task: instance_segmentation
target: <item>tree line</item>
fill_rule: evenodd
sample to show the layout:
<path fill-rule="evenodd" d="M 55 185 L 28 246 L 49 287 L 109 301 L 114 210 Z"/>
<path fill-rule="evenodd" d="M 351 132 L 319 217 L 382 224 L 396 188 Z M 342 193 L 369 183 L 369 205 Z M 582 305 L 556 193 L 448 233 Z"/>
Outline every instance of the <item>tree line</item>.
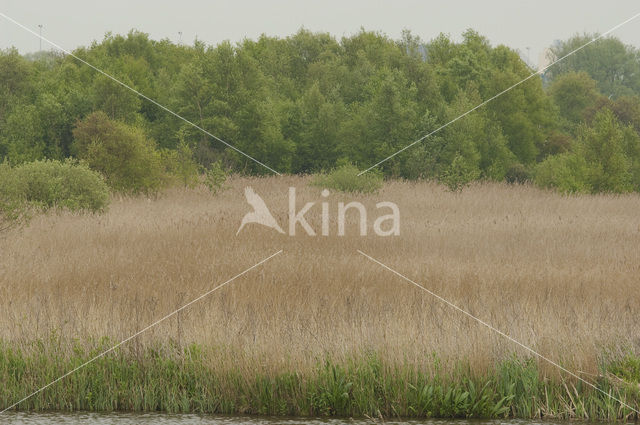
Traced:
<path fill-rule="evenodd" d="M 492 46 L 486 38 L 469 29 L 458 42 L 443 34 L 426 43 L 407 31 L 396 41 L 380 33 L 363 31 L 339 40 L 329 34 L 302 30 L 287 38 L 265 37 L 209 46 L 199 40 L 189 46 L 151 38 L 135 30 L 126 35 L 107 34 L 103 40 L 75 50 L 74 54 L 281 173 L 315 173 L 350 164 L 365 169 L 535 72 L 509 46 Z M 517 182 L 530 181 L 569 192 L 640 192 L 640 53 L 612 37 L 603 38 L 550 68 L 542 77 L 535 76 L 458 121 L 380 165 L 381 172 L 387 177 L 438 179 L 455 187 L 476 179 Z M 226 169 L 241 173 L 262 174 L 269 171 L 68 55 L 51 52 L 22 56 L 14 48 L 0 52 L 0 160 L 13 166 L 44 159 L 78 158 L 105 176 L 112 189 L 128 191 L 158 187 L 169 175 L 179 175 L 186 183 L 195 170 Z M 553 45 L 552 54 L 559 58 L 594 37 L 586 34 Z"/>

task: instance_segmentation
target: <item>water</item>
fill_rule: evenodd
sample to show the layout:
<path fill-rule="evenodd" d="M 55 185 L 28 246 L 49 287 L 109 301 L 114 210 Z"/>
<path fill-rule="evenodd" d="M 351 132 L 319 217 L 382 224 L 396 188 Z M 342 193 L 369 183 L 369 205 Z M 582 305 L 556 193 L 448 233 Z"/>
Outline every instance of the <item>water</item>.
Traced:
<path fill-rule="evenodd" d="M 290 418 L 284 418 L 244 416 L 222 416 L 182 414 L 146 413 L 148 414 L 126 413 L 32 413 L 19 412 L 17 413 L 4 413 L 0 419 L 3 424 L 20 425 L 67 425 L 86 424 L 109 425 L 193 425 L 301 425 L 305 424 L 318 425 L 368 425 L 376 423 L 382 423 L 392 425 L 542 425 L 567 424 L 567 422 L 554 422 L 535 420 L 394 420 L 379 421 L 360 419 Z"/>

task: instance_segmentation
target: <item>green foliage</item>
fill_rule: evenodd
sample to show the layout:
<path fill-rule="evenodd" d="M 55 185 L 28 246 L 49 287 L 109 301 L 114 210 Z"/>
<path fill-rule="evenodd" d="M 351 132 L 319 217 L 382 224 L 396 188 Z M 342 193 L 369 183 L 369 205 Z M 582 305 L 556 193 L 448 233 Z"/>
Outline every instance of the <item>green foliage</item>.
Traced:
<path fill-rule="evenodd" d="M 29 218 L 29 209 L 19 188 L 16 180 L 13 175 L 14 171 L 6 161 L 0 164 L 0 233 L 22 224 Z"/>
<path fill-rule="evenodd" d="M 299 138 L 296 144 L 296 154 L 293 165 L 294 170 L 304 170 L 308 172 L 317 172 L 323 169 L 329 169 L 335 165 L 337 158 L 338 133 L 340 129 L 340 118 L 344 111 L 344 106 L 341 101 L 331 102 L 323 94 L 317 82 L 306 90 L 302 98 L 291 106 L 290 117 L 287 128 L 293 132 L 293 126 L 297 124 L 301 127 L 298 131 Z"/>
<path fill-rule="evenodd" d="M 63 159 L 72 155 L 86 160 L 92 168 L 102 172 L 113 189 L 126 193 L 153 193 L 171 182 L 192 187 L 197 182 L 196 169 L 209 169 L 218 159 L 236 173 L 265 174 L 268 170 L 224 144 L 221 139 L 281 173 L 314 174 L 349 162 L 367 168 L 464 114 L 462 118 L 379 165 L 384 177 L 439 179 L 457 191 L 472 179 L 522 181 L 523 175 L 516 170 L 533 170 L 550 156 L 574 154 L 588 162 L 588 182 L 581 175 L 564 176 L 579 168 L 565 164 L 566 158 L 540 166 L 545 185 L 558 186 L 550 168 L 563 170 L 566 190 L 613 191 L 640 190 L 640 157 L 635 153 L 634 138 L 640 131 L 640 69 L 637 50 L 613 38 L 601 39 L 555 65 L 541 78 L 528 78 L 533 71 L 521 60 L 517 52 L 505 46 L 492 46 L 489 40 L 471 29 L 463 33 L 460 43 L 443 34 L 426 43 L 406 30 L 399 41 L 380 33 L 364 31 L 338 39 L 330 35 L 302 30 L 286 38 L 262 36 L 255 40 L 209 46 L 199 41 L 190 46 L 151 40 L 148 35 L 134 30 L 125 35 L 107 34 L 102 41 L 77 50 L 75 54 L 200 127 L 195 128 L 69 56 L 47 53 L 22 57 L 16 50 L 0 51 L 0 158 L 14 165 L 40 159 Z M 602 166 L 602 171 L 580 150 L 602 109 L 611 110 L 621 126 L 625 173 L 620 173 L 615 158 Z M 579 36 L 553 46 L 553 52 L 560 57 L 591 39 Z M 466 113 L 488 99 L 492 101 L 470 113 Z M 619 173 L 607 181 L 606 172 Z"/>
<path fill-rule="evenodd" d="M 582 125 L 579 130 L 579 135 L 572 152 L 549 157 L 537 166 L 535 172 L 535 182 L 542 187 L 555 187 L 564 192 L 603 192 L 622 193 L 631 191 L 638 182 L 637 167 L 640 151 L 640 141 L 636 133 L 629 129 L 625 130 L 610 110 L 604 109 L 596 114 L 592 126 Z"/>
<path fill-rule="evenodd" d="M 584 119 L 587 108 L 592 107 L 601 96 L 596 87 L 596 81 L 591 78 L 586 72 L 572 72 L 562 75 L 555 79 L 551 85 L 549 91 L 559 109 L 561 116 L 572 123 L 581 123 Z"/>
<path fill-rule="evenodd" d="M 541 148 L 540 154 L 538 160 L 540 161 L 544 160 L 547 156 L 561 154 L 569 151 L 573 142 L 573 138 L 569 133 L 561 131 L 553 131 L 547 138 L 544 142 Z"/>
<path fill-rule="evenodd" d="M 532 359 L 519 359 L 514 357 L 499 364 L 497 373 L 499 377 L 498 381 L 499 393 L 503 395 L 509 399 L 511 405 L 510 410 L 514 417 L 535 417 L 539 407 L 535 400 L 542 400 L 541 391 L 543 385 L 540 381 L 539 372 L 536 362 Z"/>
<path fill-rule="evenodd" d="M 627 353 L 619 359 L 615 359 L 605 366 L 606 371 L 613 374 L 629 384 L 640 384 L 640 357 L 636 356 L 631 353 Z"/>
<path fill-rule="evenodd" d="M 619 98 L 611 104 L 610 108 L 622 124 L 630 126 L 635 130 L 636 134 L 640 132 L 640 96 L 624 96 Z"/>
<path fill-rule="evenodd" d="M 27 220 L 31 211 L 36 209 L 45 211 L 54 207 L 77 211 L 101 212 L 109 205 L 109 190 L 101 175 L 89 169 L 86 164 L 71 160 L 61 161 L 45 160 L 21 164 L 13 168 L 6 163 L 0 165 L 0 230 L 22 223 Z"/>
<path fill-rule="evenodd" d="M 142 100 L 133 92 L 109 78 L 100 74 L 94 80 L 92 88 L 93 100 L 93 109 L 103 111 L 111 119 L 131 122 L 135 121 L 136 113 L 140 110 Z M 114 73 L 116 78 L 121 81 L 130 86 L 135 86 L 125 72 L 125 68 Z"/>
<path fill-rule="evenodd" d="M 627 192 L 632 189 L 631 184 L 630 164 L 629 157 L 625 155 L 624 134 L 620 124 L 611 111 L 605 110 L 597 114 L 591 127 L 583 127 L 579 136 L 577 150 L 587 163 L 587 178 L 592 192 Z"/>
<path fill-rule="evenodd" d="M 206 186 L 210 191 L 214 195 L 225 189 L 226 189 L 225 183 L 228 177 L 228 173 L 224 169 L 220 161 L 215 161 L 217 162 L 212 163 L 209 168 L 205 172 L 205 179 L 204 181 Z"/>
<path fill-rule="evenodd" d="M 348 164 L 339 167 L 332 171 L 326 174 L 321 174 L 314 176 L 311 184 L 315 186 L 345 192 L 372 193 L 377 192 L 383 185 L 383 178 L 381 174 L 378 170 L 371 170 L 359 176 L 360 170 L 353 165 Z"/>
<path fill-rule="evenodd" d="M 0 51 L 0 120 L 4 121 L 13 104 L 20 98 L 31 94 L 33 90 L 30 78 L 33 73 L 33 69 L 30 65 L 27 60 L 22 57 L 15 48 L 7 50 Z"/>
<path fill-rule="evenodd" d="M 518 161 L 526 165 L 534 163 L 537 158 L 542 145 L 546 137 L 557 125 L 554 109 L 553 101 L 543 89 L 541 79 L 532 78 L 510 90 L 487 105 L 493 119 L 499 123 L 510 151 Z M 503 46 L 499 46 L 491 52 L 493 66 L 488 82 L 489 89 L 485 92 L 481 91 L 482 98 L 487 99 L 530 76 L 531 70 L 522 62 L 514 51 Z"/>
<path fill-rule="evenodd" d="M 516 157 L 508 148 L 508 143 L 499 126 L 490 116 L 486 110 L 481 110 L 455 122 L 444 130 L 443 140 L 437 144 L 435 150 L 433 144 L 427 144 L 431 147 L 431 155 L 438 156 L 440 165 L 434 177 L 444 182 L 453 190 L 457 190 L 471 181 L 481 177 L 493 180 L 503 180 L 510 164 L 516 162 Z M 465 91 L 460 91 L 449 108 L 448 119 L 452 120 L 471 109 L 482 101 L 476 85 L 469 82 Z"/>
<path fill-rule="evenodd" d="M 463 156 L 458 154 L 454 158 L 450 165 L 441 175 L 440 180 L 452 191 L 459 191 L 477 178 L 479 174 L 478 169 L 468 162 Z"/>
<path fill-rule="evenodd" d="M 588 183 L 587 174 L 587 165 L 584 158 L 574 153 L 565 153 L 559 155 L 551 156 L 538 164 L 534 170 L 534 181 L 538 186 L 548 188 L 555 188 L 564 193 L 587 193 L 591 191 L 591 187 Z"/>
<path fill-rule="evenodd" d="M 32 205 L 45 210 L 54 207 L 66 208 L 72 211 L 79 211 L 100 212 L 107 207 L 109 200 L 109 191 L 101 175 L 89 169 L 86 164 L 71 160 L 60 161 L 52 160 L 44 160 L 23 164 L 14 168 L 11 177 L 19 195 L 22 199 Z"/>
<path fill-rule="evenodd" d="M 530 181 L 531 177 L 530 173 L 525 166 L 519 163 L 513 163 L 508 169 L 505 175 L 505 180 L 509 183 L 515 184 L 516 183 L 521 184 Z"/>
<path fill-rule="evenodd" d="M 94 360 L 51 388 L 24 401 L 17 408 L 36 411 L 57 410 L 164 412 L 175 413 L 250 414 L 296 416 L 451 418 L 538 418 L 543 415 L 556 418 L 602 420 L 633 419 L 633 413 L 614 399 L 622 400 L 636 409 L 640 406 L 640 392 L 637 387 L 638 357 L 631 354 L 602 366 L 608 375 L 593 383 L 606 394 L 566 378 L 543 375 L 535 360 L 514 357 L 498 363 L 484 375 L 474 376 L 463 362 L 456 365 L 454 373 L 444 373 L 428 359 L 424 366 L 385 363 L 373 352 L 337 362 L 327 358 L 318 360 L 317 366 L 303 373 L 283 371 L 275 374 L 236 369 L 226 360 L 225 367 L 216 366 L 220 353 L 218 349 L 193 345 L 182 348 L 169 344 L 134 349 L 124 346 Z M 16 394 L 29 394 L 35 382 L 47 382 L 106 350 L 114 343 L 107 338 L 66 346 L 53 334 L 50 338 L 20 345 L 0 342 L 0 410 L 16 401 Z"/>
<path fill-rule="evenodd" d="M 634 130 L 633 126 L 627 126 L 622 129 L 623 135 L 623 146 L 629 165 L 629 178 L 632 190 L 640 193 L 640 134 Z"/>
<path fill-rule="evenodd" d="M 109 186 L 118 192 L 129 193 L 153 193 L 166 184 L 167 180 L 160 153 L 156 150 L 155 143 L 146 137 L 142 130 L 117 121 L 112 121 L 103 112 L 95 112 L 79 122 L 73 132 L 74 138 L 74 143 L 73 147 L 78 157 L 86 161 L 91 168 L 98 171 L 104 175 Z"/>
<path fill-rule="evenodd" d="M 618 39 L 608 36 L 588 45 L 576 54 L 569 56 L 549 69 L 549 75 L 552 79 L 568 73 L 584 71 L 597 82 L 599 89 L 604 96 L 616 98 L 620 96 L 636 94 L 640 93 L 640 62 L 638 58 L 639 53 L 637 49 L 629 45 L 625 45 Z M 552 47 L 552 53 L 557 59 L 562 57 L 595 38 L 597 34 L 586 34 L 574 36 Z"/>
<path fill-rule="evenodd" d="M 163 149 L 161 151 L 163 162 L 168 173 L 172 177 L 181 185 L 192 188 L 198 184 L 199 178 L 200 166 L 193 160 L 193 152 L 186 142 L 182 141 L 178 146 L 176 150 Z"/>
<path fill-rule="evenodd" d="M 349 411 L 352 400 L 352 391 L 353 383 L 344 368 L 340 366 L 327 361 L 324 366 L 320 371 L 316 393 L 311 395 L 312 405 L 313 409 L 323 416 L 342 415 Z"/>

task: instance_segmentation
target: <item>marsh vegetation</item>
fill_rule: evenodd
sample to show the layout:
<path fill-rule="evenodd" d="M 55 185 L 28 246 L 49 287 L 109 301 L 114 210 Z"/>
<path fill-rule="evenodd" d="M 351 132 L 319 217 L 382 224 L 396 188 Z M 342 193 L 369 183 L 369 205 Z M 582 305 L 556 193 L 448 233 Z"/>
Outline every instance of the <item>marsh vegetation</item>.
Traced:
<path fill-rule="evenodd" d="M 249 184 L 261 195 L 278 221 L 286 220 L 289 186 L 297 187 L 298 203 L 319 201 L 321 189 L 312 185 L 313 177 L 232 178 L 215 197 L 204 187 L 173 189 L 151 198 L 116 196 L 102 216 L 65 211 L 35 216 L 27 227 L 6 233 L 0 246 L 0 299 L 4 300 L 0 315 L 0 405 L 7 406 L 112 344 L 118 342 L 278 250 L 284 253 L 19 406 L 24 409 L 150 410 L 305 415 L 461 416 L 574 417 L 609 419 L 630 416 L 630 411 L 500 337 L 357 254 L 362 250 L 638 409 L 640 399 L 639 330 L 640 198 L 637 194 L 565 196 L 527 186 L 484 182 L 455 193 L 436 183 L 389 181 L 375 194 L 332 192 L 328 201 L 357 200 L 372 210 L 380 199 L 396 202 L 401 212 L 401 235 L 396 237 L 359 236 L 357 214 L 347 221 L 345 236 L 290 236 L 253 224 L 235 236 L 240 220 L 249 208 L 241 193 Z M 306 220 L 319 229 L 320 210 L 311 210 Z"/>

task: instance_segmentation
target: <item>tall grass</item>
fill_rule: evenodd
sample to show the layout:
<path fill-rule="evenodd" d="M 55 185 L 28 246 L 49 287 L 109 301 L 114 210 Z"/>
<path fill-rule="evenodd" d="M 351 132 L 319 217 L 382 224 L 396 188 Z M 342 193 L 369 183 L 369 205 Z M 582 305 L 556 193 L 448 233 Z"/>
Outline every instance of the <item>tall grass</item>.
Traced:
<path fill-rule="evenodd" d="M 543 380 L 535 362 L 515 359 L 505 360 L 483 375 L 475 375 L 466 362 L 458 362 L 452 375 L 440 370 L 428 370 L 401 363 L 387 364 L 374 353 L 365 353 L 338 364 L 326 357 L 307 370 L 268 374 L 256 367 L 248 375 L 233 367 L 220 369 L 210 366 L 219 362 L 219 350 L 191 345 L 181 348 L 174 345 L 155 346 L 148 346 L 141 353 L 131 349 L 120 349 L 91 363 L 49 389 L 25 401 L 19 408 L 32 410 L 149 411 L 277 415 L 471 418 L 524 417 L 603 419 L 609 420 L 637 418 L 634 411 L 609 397 L 574 380 Z M 10 405 L 18 394 L 25 394 L 83 363 L 109 345 L 109 340 L 98 341 L 91 351 L 77 345 L 67 356 L 60 356 L 60 340 L 37 341 L 27 352 L 4 344 L 0 345 L 0 376 L 4 384 L 0 391 L 0 406 Z M 597 380 L 598 388 L 632 406 L 640 407 L 639 375 L 634 375 L 635 383 L 615 384 L 614 376 Z"/>
<path fill-rule="evenodd" d="M 324 199 L 308 178 L 284 177 L 280 178 L 233 178 L 227 190 L 214 197 L 204 190 L 173 190 L 155 199 L 125 197 L 114 200 L 105 216 L 87 216 L 69 213 L 36 217 L 27 228 L 7 234 L 0 245 L 0 338 L 3 342 L 3 381 L 22 369 L 24 378 L 7 385 L 1 401 L 6 405 L 67 370 L 99 345 L 96 336 L 119 341 L 278 250 L 284 253 L 127 344 L 126 352 L 106 358 L 50 388 L 23 407 L 94 408 L 80 392 L 112 391 L 100 399 L 113 408 L 143 408 L 112 401 L 120 400 L 154 400 L 147 409 L 179 410 L 177 404 L 203 403 L 202 411 L 236 411 L 301 413 L 390 415 L 465 415 L 467 398 L 488 396 L 485 408 L 472 408 L 473 415 L 487 416 L 509 394 L 509 414 L 520 416 L 549 415 L 587 417 L 622 416 L 625 412 L 587 387 L 567 379 L 551 366 L 527 359 L 527 353 L 356 254 L 360 249 L 597 385 L 637 401 L 628 385 L 640 347 L 639 283 L 640 267 L 640 197 L 636 195 L 564 196 L 527 187 L 496 184 L 473 185 L 456 194 L 432 183 L 389 182 L 376 194 L 333 194 Z M 297 186 L 298 209 L 308 202 L 318 202 L 305 217 L 318 233 L 321 226 L 320 202 L 329 202 L 331 218 L 330 236 L 308 237 L 300 227 L 293 238 L 253 224 L 235 236 L 242 216 L 250 210 L 242 190 L 249 184 L 261 195 L 280 224 L 286 229 L 289 186 Z M 349 211 L 345 237 L 336 236 L 337 203 L 358 200 L 367 206 L 370 228 L 376 216 L 376 202 L 394 201 L 402 212 L 400 237 L 359 236 L 357 213 Z M 105 387 L 85 381 L 110 363 L 131 380 L 104 376 Z M 177 378 L 152 378 L 163 362 L 174 362 Z M 360 379 L 355 372 L 367 369 L 371 352 L 383 373 Z M 194 344 L 205 352 L 202 368 L 185 354 Z M 531 365 L 511 375 L 503 369 L 513 358 Z M 205 404 L 210 394 L 220 394 L 220 408 Z M 182 379 L 193 380 L 195 387 L 174 387 Z M 272 397 L 267 409 L 252 397 Z M 604 372 L 603 365 L 617 365 L 621 370 Z M 439 379 L 442 395 L 429 385 Z M 314 382 L 324 390 L 310 391 Z"/>

